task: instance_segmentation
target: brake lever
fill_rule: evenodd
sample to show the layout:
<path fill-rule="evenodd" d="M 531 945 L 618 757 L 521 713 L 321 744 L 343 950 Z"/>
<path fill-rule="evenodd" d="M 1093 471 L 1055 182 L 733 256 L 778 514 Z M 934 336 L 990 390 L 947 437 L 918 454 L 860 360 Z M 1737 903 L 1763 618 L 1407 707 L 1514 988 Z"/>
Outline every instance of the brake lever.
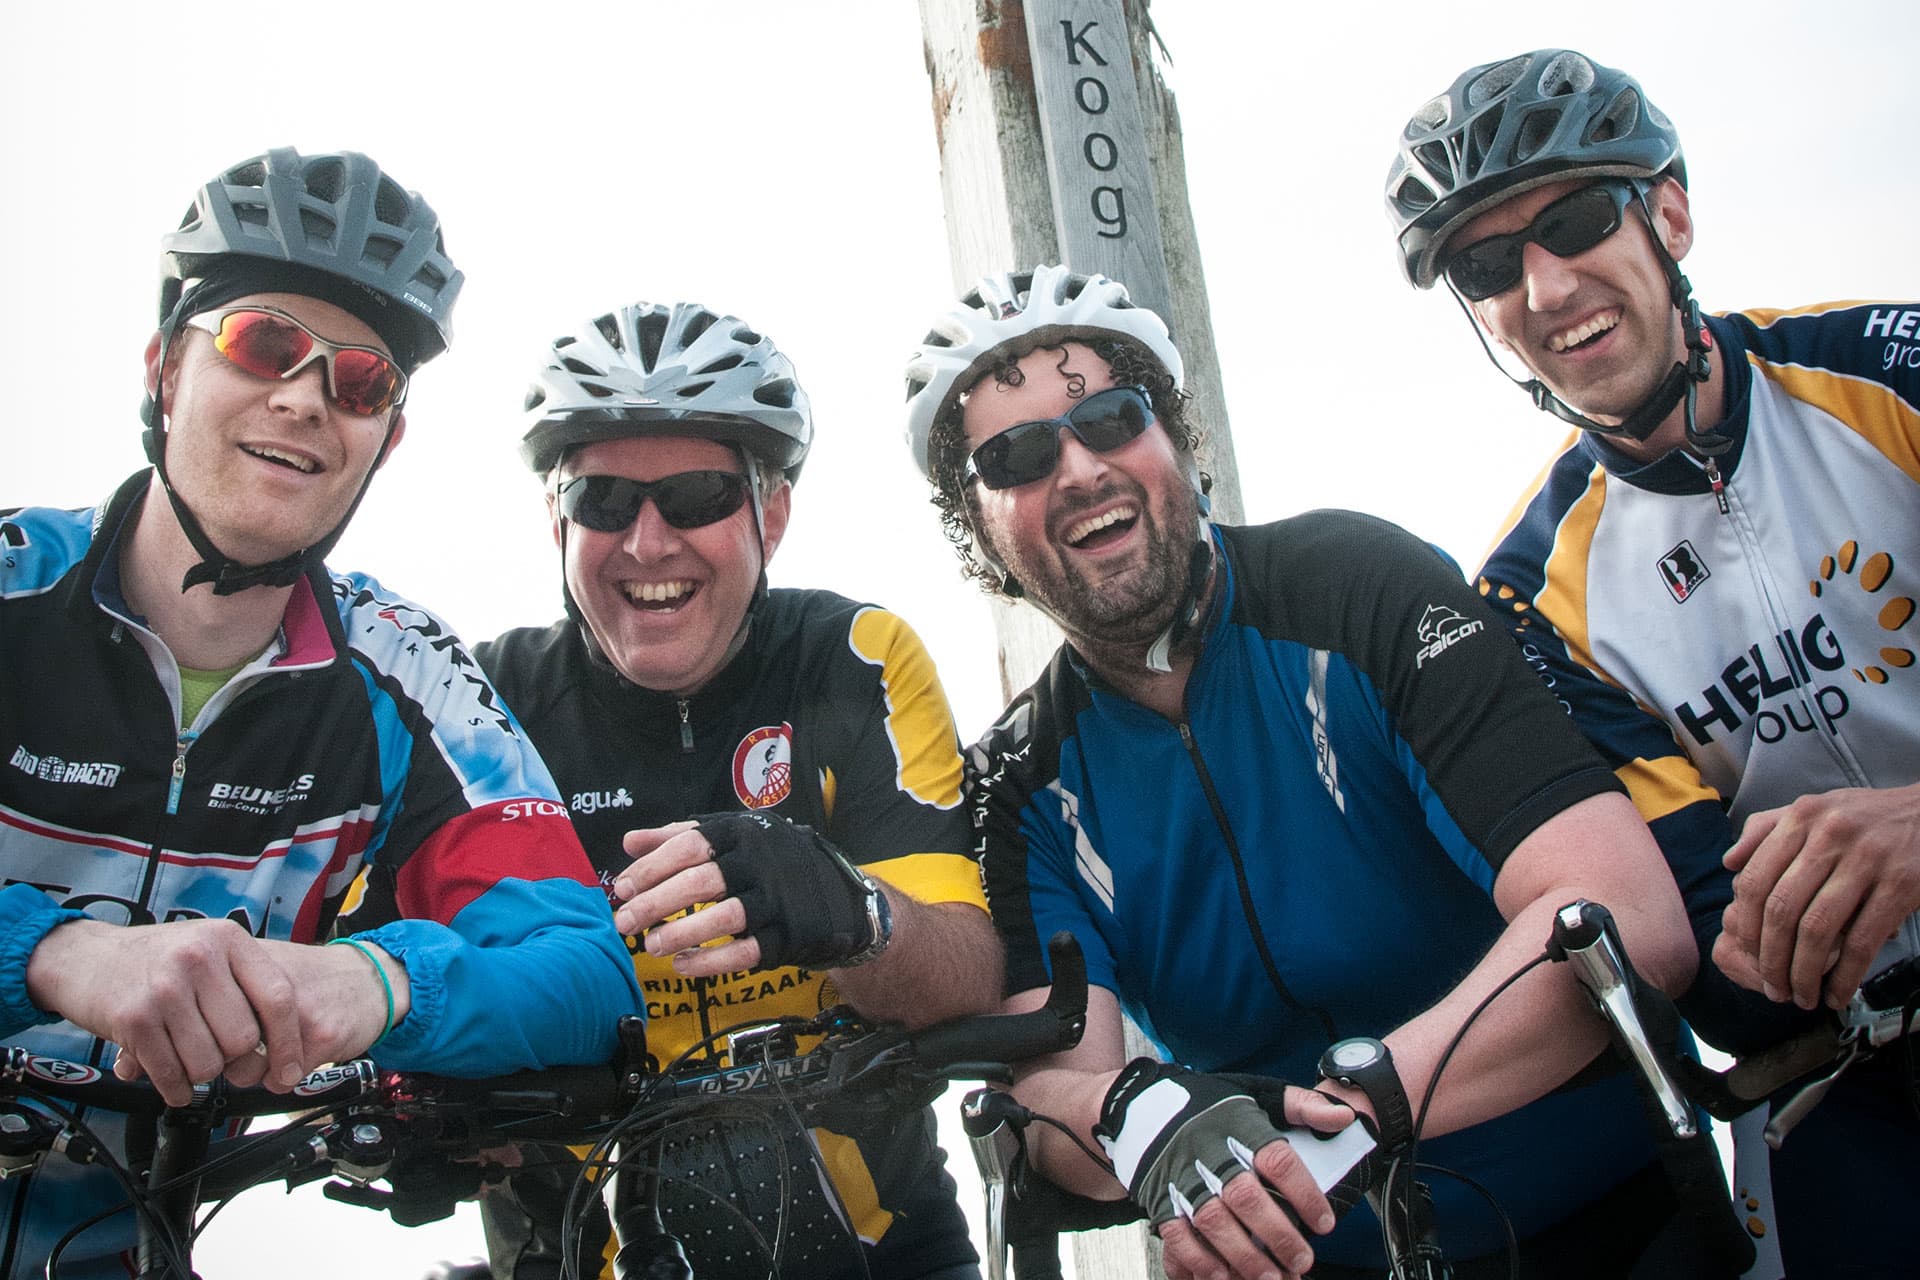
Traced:
<path fill-rule="evenodd" d="M 1844 1053 L 1828 1070 L 1802 1087 L 1770 1117 L 1763 1130 L 1763 1138 L 1770 1149 L 1778 1150 L 1788 1134 L 1825 1096 L 1839 1076 L 1845 1072 L 1860 1055 L 1860 1039 L 1846 1040 Z"/>

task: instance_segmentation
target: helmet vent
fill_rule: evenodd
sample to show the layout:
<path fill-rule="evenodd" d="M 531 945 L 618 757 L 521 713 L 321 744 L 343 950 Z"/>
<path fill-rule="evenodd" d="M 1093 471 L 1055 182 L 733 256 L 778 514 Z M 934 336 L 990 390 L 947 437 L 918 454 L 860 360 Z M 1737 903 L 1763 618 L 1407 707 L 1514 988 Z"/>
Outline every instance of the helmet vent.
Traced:
<path fill-rule="evenodd" d="M 761 384 L 754 389 L 753 397 L 756 402 L 780 408 L 789 408 L 793 406 L 794 400 L 795 385 L 791 379 L 780 379 L 775 381 Z"/>
<path fill-rule="evenodd" d="M 337 159 L 325 158 L 308 163 L 302 170 L 301 177 L 308 192 L 323 201 L 333 203 L 339 199 L 343 183 L 342 166 Z"/>
<path fill-rule="evenodd" d="M 641 366 L 649 371 L 656 368 L 664 342 L 668 317 L 666 313 L 656 311 L 639 317 L 634 328 L 642 349 L 638 354 Z"/>
<path fill-rule="evenodd" d="M 1393 199 L 1398 206 L 1409 213 L 1416 213 L 1430 207 L 1436 200 L 1435 194 L 1423 183 L 1409 175 L 1394 192 Z"/>
<path fill-rule="evenodd" d="M 381 268 L 390 268 L 403 247 L 403 243 L 394 237 L 383 235 L 369 235 L 366 241 L 363 252 L 364 259 L 378 263 Z"/>
<path fill-rule="evenodd" d="M 596 318 L 592 323 L 594 327 L 615 351 L 625 353 L 625 344 L 615 317 L 609 313 Z"/>
<path fill-rule="evenodd" d="M 315 210 L 303 208 L 298 212 L 302 232 L 309 244 L 315 248 L 328 249 L 334 247 L 334 238 L 337 226 L 333 219 Z"/>
<path fill-rule="evenodd" d="M 682 347 L 690 346 L 716 322 L 717 318 L 711 311 L 701 310 L 689 319 L 682 340 Z"/>
<path fill-rule="evenodd" d="M 1512 162 L 1517 164 L 1525 161 L 1550 142 L 1564 114 L 1558 107 L 1534 110 L 1524 119 L 1513 149 Z"/>
<path fill-rule="evenodd" d="M 740 326 L 735 329 L 734 334 L 735 341 L 750 346 L 756 345 L 763 340 L 762 335 L 747 326 Z"/>
<path fill-rule="evenodd" d="M 702 376 L 713 375 L 736 367 L 743 362 L 743 357 L 737 352 L 729 352 L 723 356 L 702 366 L 694 372 Z"/>
<path fill-rule="evenodd" d="M 1546 98 L 1580 95 L 1591 89 L 1596 77 L 1593 65 L 1586 57 L 1571 51 L 1562 51 L 1551 59 L 1541 73 L 1539 79 L 1539 96 Z"/>
<path fill-rule="evenodd" d="M 260 227 L 266 227 L 269 222 L 269 212 L 266 204 L 259 202 L 237 202 L 233 204 L 232 209 L 237 221 L 244 225 Z"/>
<path fill-rule="evenodd" d="M 713 384 L 710 380 L 696 383 L 692 383 L 675 389 L 677 395 L 684 399 L 696 397 L 710 389 Z"/>
<path fill-rule="evenodd" d="M 1468 106 L 1477 109 L 1507 92 L 1520 78 L 1526 68 L 1530 55 L 1519 55 L 1488 69 L 1468 87 L 1465 96 Z"/>
<path fill-rule="evenodd" d="M 376 188 L 375 209 L 376 215 L 381 221 L 394 225 L 404 225 L 408 222 L 412 204 L 406 192 L 396 183 L 383 175 Z"/>
<path fill-rule="evenodd" d="M 1444 179 L 1451 179 L 1455 173 L 1451 155 L 1445 143 L 1438 141 L 1433 141 L 1417 147 L 1415 152 L 1421 164 L 1428 172 Z"/>
<path fill-rule="evenodd" d="M 251 187 L 258 187 L 264 184 L 266 173 L 265 165 L 262 159 L 257 159 L 230 170 L 225 176 L 226 181 L 236 186 Z"/>
<path fill-rule="evenodd" d="M 1640 112 L 1640 97 L 1631 87 L 1622 90 L 1599 117 L 1591 124 L 1587 141 L 1591 143 L 1601 143 L 1631 137 L 1637 128 Z"/>
<path fill-rule="evenodd" d="M 1443 96 L 1431 100 L 1410 118 L 1408 133 L 1413 134 L 1415 125 L 1423 132 L 1430 132 L 1444 127 L 1449 120 L 1448 100 Z"/>
<path fill-rule="evenodd" d="M 1465 173 L 1474 174 L 1481 170 L 1490 152 L 1504 118 L 1505 103 L 1498 103 L 1476 116 L 1467 131 L 1464 161 Z"/>
<path fill-rule="evenodd" d="M 570 356 L 562 356 L 561 361 L 562 366 L 572 373 L 584 377 L 594 377 L 601 376 L 602 371 L 585 362 Z"/>

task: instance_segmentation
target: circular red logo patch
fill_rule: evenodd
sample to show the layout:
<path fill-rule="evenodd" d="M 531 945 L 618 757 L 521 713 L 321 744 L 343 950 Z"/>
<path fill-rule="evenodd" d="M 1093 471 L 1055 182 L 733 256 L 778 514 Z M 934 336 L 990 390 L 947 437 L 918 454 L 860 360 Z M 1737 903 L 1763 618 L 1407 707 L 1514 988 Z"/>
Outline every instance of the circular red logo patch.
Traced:
<path fill-rule="evenodd" d="M 776 805 L 787 797 L 792 789 L 792 730 L 789 723 L 755 729 L 745 736 L 736 748 L 732 762 L 732 781 L 738 799 L 750 809 L 761 809 Z"/>

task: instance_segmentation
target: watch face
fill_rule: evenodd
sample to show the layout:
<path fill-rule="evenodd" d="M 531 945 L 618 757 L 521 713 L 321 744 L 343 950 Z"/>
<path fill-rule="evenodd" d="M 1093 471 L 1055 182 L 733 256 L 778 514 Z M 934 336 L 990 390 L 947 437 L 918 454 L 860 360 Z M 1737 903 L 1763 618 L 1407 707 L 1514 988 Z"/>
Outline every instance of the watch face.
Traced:
<path fill-rule="evenodd" d="M 1378 1061 L 1381 1056 L 1378 1042 L 1361 1039 L 1342 1041 L 1328 1050 L 1331 1061 L 1344 1072 L 1362 1069 Z"/>

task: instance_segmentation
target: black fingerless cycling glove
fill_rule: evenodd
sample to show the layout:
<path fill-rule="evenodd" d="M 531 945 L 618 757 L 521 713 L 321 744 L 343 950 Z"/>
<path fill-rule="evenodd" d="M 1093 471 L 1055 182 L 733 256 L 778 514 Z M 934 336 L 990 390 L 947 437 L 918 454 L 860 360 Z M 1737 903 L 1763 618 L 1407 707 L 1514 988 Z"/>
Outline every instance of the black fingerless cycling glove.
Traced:
<path fill-rule="evenodd" d="M 1269 1142 L 1282 1136 L 1244 1079 L 1202 1074 L 1177 1065 L 1140 1057 L 1126 1066 L 1109 1089 L 1093 1132 L 1113 1163 L 1115 1176 L 1127 1186 L 1129 1197 L 1157 1226 L 1177 1216 L 1190 1217 L 1193 1211 L 1219 1193 L 1227 1180 L 1252 1168 L 1253 1154 Z M 1268 1080 L 1276 1100 L 1284 1084 Z"/>
<path fill-rule="evenodd" d="M 890 939 L 890 910 L 879 887 L 810 827 L 756 812 L 697 816 L 697 830 L 710 843 L 729 894 L 741 902 L 746 916 L 744 932 L 759 942 L 762 969 L 793 965 L 820 968 L 846 967 L 873 959 Z"/>

